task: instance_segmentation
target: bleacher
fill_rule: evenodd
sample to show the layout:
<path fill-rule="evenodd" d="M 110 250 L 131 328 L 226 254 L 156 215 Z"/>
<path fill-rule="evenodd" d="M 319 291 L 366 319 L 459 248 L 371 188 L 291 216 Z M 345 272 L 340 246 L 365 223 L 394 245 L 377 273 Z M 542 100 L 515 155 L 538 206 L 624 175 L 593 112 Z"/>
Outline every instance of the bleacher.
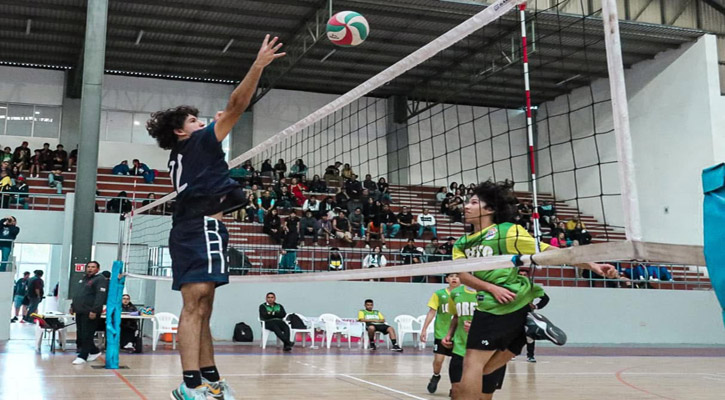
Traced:
<path fill-rule="evenodd" d="M 225 216 L 224 221 L 230 233 L 230 245 L 244 251 L 254 267 L 249 273 L 256 274 L 277 270 L 278 258 L 281 247 L 262 231 L 262 225 L 258 223 L 235 222 L 230 216 Z M 168 172 L 160 172 L 153 184 L 146 184 L 141 177 L 113 175 L 110 168 L 99 168 L 97 178 L 98 197 L 96 202 L 101 212 L 105 211 L 106 201 L 126 190 L 129 199 L 135 198 L 135 207 L 139 207 L 150 193 L 155 193 L 158 198 L 173 190 Z M 457 238 L 465 233 L 464 224 L 454 222 L 448 217 L 439 213 L 435 201 L 436 187 L 413 185 L 390 185 L 393 202 L 391 210 L 398 214 L 407 205 L 416 216 L 426 207 L 436 214 L 438 237 L 441 243 L 449 236 Z M 625 240 L 625 235 L 622 230 L 599 222 L 594 216 L 581 213 L 576 207 L 566 202 L 556 200 L 548 193 L 539 194 L 539 202 L 549 200 L 555 205 L 559 219 L 563 221 L 579 216 L 592 236 L 592 243 Z M 53 196 L 57 190 L 48 187 L 47 172 L 42 172 L 40 178 L 28 178 L 31 197 L 29 201 L 31 209 L 39 209 L 63 211 L 65 198 Z M 327 270 L 328 246 L 324 246 L 324 239 L 320 238 L 321 247 L 313 245 L 309 236 L 304 244 L 297 252 L 297 263 L 303 271 L 316 271 Z M 578 269 L 571 267 L 553 267 L 544 269 L 536 274 L 548 286 L 589 286 L 589 281 L 580 278 Z M 709 288 L 709 280 L 698 270 L 683 266 L 675 266 L 670 269 L 676 282 L 656 282 L 652 286 L 670 289 L 684 289 L 689 287 L 677 283 L 682 281 L 703 283 L 694 286 L 700 288 Z M 345 258 L 345 268 L 358 269 L 362 267 L 362 260 L 369 250 L 365 248 L 364 240 L 358 238 L 352 246 L 340 240 L 331 239 L 330 247 L 337 247 L 346 253 L 355 253 Z M 407 243 L 407 237 L 399 237 L 387 240 L 387 249 L 384 253 L 388 259 L 388 267 L 401 264 L 400 250 Z M 63 193 L 74 192 L 76 172 L 65 172 L 64 176 Z M 428 230 L 415 244 L 419 247 L 425 247 L 433 234 Z M 515 192 L 519 200 L 531 200 L 531 192 Z M 410 278 L 397 278 L 390 281 L 410 281 Z M 430 281 L 440 281 L 440 277 L 430 277 Z M 271 182 L 268 177 L 264 177 L 265 186 Z"/>

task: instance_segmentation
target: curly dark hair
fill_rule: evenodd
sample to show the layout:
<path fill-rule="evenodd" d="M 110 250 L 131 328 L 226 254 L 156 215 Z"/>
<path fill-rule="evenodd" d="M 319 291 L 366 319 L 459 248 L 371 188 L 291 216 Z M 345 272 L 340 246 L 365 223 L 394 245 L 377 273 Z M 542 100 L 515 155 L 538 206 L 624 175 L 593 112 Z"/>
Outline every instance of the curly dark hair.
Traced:
<path fill-rule="evenodd" d="M 146 128 L 150 136 L 154 137 L 162 149 L 171 150 L 178 140 L 174 130 L 183 128 L 186 118 L 190 115 L 198 117 L 199 112 L 197 108 L 190 106 L 178 106 L 178 107 L 152 113 L 150 118 L 146 123 Z"/>
<path fill-rule="evenodd" d="M 499 224 L 507 222 L 514 222 L 514 219 L 517 214 L 517 202 L 511 187 L 505 182 L 494 182 L 491 180 L 478 184 L 474 190 L 474 194 L 489 207 L 494 211 L 493 220 L 494 224 Z"/>

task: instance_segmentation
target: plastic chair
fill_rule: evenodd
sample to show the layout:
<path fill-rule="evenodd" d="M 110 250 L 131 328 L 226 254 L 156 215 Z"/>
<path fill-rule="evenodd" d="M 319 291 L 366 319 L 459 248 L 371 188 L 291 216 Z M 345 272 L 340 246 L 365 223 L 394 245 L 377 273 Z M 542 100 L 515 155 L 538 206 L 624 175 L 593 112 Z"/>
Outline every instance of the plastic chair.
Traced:
<path fill-rule="evenodd" d="M 171 313 L 165 312 L 155 313 L 152 319 L 153 326 L 152 341 L 152 350 L 155 352 L 160 335 L 167 333 L 172 334 L 172 349 L 175 349 L 176 341 L 176 336 L 178 332 L 178 326 L 179 320 L 177 316 Z"/>
<path fill-rule="evenodd" d="M 391 342 L 389 336 L 382 333 L 382 332 L 377 331 L 374 333 L 374 337 L 375 343 L 378 343 L 381 339 L 382 335 L 385 339 L 386 344 L 388 349 L 390 349 Z M 369 346 L 369 336 L 367 330 L 368 329 L 364 329 L 363 334 L 363 348 L 368 350 Z"/>
<path fill-rule="evenodd" d="M 65 351 L 66 347 L 66 327 L 74 324 L 69 322 L 64 314 L 57 312 L 48 312 L 44 315 L 32 314 L 37 322 L 35 326 L 35 339 L 36 351 L 40 352 L 43 338 L 48 336 L 50 343 L 50 349 L 53 354 L 56 348 L 56 340 L 61 351 Z"/>
<path fill-rule="evenodd" d="M 270 330 L 266 328 L 266 321 L 262 320 L 258 318 L 259 323 L 260 321 L 261 327 L 262 336 L 260 346 L 261 344 L 262 349 L 266 349 L 268 339 L 273 332 Z M 276 344 L 279 345 L 279 337 L 278 339 L 276 335 L 273 336 L 276 338 Z"/>
<path fill-rule="evenodd" d="M 340 347 L 340 343 L 342 336 L 347 336 L 348 340 L 348 347 L 351 348 L 350 332 L 351 330 L 350 322 L 343 321 L 341 318 L 333 314 L 328 313 L 320 315 L 319 319 L 321 326 L 318 328 L 325 331 L 325 335 L 323 339 L 326 343 L 328 350 L 331 346 L 331 341 L 334 335 L 338 333 L 338 347 Z"/>
<path fill-rule="evenodd" d="M 434 323 L 430 323 L 427 330 L 425 333 L 425 337 L 427 343 L 428 336 L 434 334 Z M 425 322 L 426 318 L 426 314 L 419 316 L 416 320 L 419 325 L 421 330 Z M 426 343 L 419 340 L 418 342 L 421 349 L 425 349 L 426 347 Z"/>
<path fill-rule="evenodd" d="M 417 338 L 418 338 L 420 332 L 420 328 L 414 330 L 413 322 L 418 322 L 416 318 L 410 315 L 400 315 L 396 317 L 395 316 L 394 321 L 397 325 L 397 334 L 400 345 L 402 347 L 404 343 L 404 339 L 406 334 L 411 334 L 413 337 L 414 343 L 418 342 Z M 418 347 L 416 344 L 414 347 Z"/>
<path fill-rule="evenodd" d="M 287 319 L 285 316 L 285 321 L 290 327 L 290 340 L 294 343 L 296 342 L 296 338 L 297 332 L 301 334 L 302 343 L 302 347 L 305 347 L 306 341 L 304 335 L 305 333 L 312 340 L 311 348 L 316 348 L 315 343 L 315 330 L 313 325 L 308 318 L 303 315 L 298 313 L 294 313 L 300 318 L 306 327 L 307 328 L 301 329 L 296 329 L 291 327 L 291 323 Z"/>

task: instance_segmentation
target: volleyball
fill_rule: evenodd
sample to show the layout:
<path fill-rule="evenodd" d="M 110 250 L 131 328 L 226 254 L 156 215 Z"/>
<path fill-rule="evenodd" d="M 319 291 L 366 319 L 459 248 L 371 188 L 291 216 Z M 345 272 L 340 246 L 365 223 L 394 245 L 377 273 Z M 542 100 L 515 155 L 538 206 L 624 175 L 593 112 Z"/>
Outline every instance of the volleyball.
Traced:
<path fill-rule="evenodd" d="M 352 11 L 343 11 L 337 13 L 331 17 L 328 21 L 326 30 L 328 38 L 333 44 L 344 47 L 350 47 L 359 45 L 365 41 L 369 33 L 369 26 L 367 20 L 359 13 Z"/>

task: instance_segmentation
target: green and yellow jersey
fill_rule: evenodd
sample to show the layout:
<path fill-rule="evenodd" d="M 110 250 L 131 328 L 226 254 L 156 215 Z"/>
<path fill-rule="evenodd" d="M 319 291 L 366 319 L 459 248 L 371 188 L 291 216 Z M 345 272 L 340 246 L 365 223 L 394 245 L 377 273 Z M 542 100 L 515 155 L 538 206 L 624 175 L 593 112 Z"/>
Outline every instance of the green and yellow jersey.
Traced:
<path fill-rule="evenodd" d="M 453 316 L 458 316 L 458 320 L 455 332 L 452 338 L 453 342 L 453 353 L 462 357 L 465 357 L 468 333 L 465 331 L 464 326 L 465 321 L 471 321 L 478 304 L 477 299 L 477 293 L 474 289 L 469 289 L 463 286 L 459 286 L 450 293 L 449 307 Z"/>
<path fill-rule="evenodd" d="M 446 335 L 449 328 L 452 315 L 449 311 L 449 304 L 450 292 L 447 287 L 434 292 L 428 302 L 428 308 L 436 310 L 436 316 L 434 324 L 434 335 L 435 339 L 443 339 Z"/>
<path fill-rule="evenodd" d="M 522 226 L 511 223 L 493 224 L 477 233 L 464 236 L 457 240 L 453 249 L 453 259 L 484 257 L 511 254 L 536 254 L 536 241 Z M 500 304 L 489 292 L 479 291 L 478 310 L 498 315 L 508 314 L 518 310 L 529 304 L 533 299 L 544 295 L 543 289 L 539 286 L 534 284 L 526 277 L 519 275 L 517 267 L 485 271 L 477 271 L 472 274 L 482 280 L 505 288 L 517 294 L 516 298 L 508 304 Z M 541 243 L 541 251 L 548 249 L 548 245 Z"/>
<path fill-rule="evenodd" d="M 359 310 L 358 315 L 358 321 L 366 320 L 373 321 L 368 323 L 377 324 L 382 324 L 385 318 L 378 310 L 368 311 L 364 309 L 363 310 Z M 373 322 L 375 321 L 382 321 L 380 322 Z"/>

